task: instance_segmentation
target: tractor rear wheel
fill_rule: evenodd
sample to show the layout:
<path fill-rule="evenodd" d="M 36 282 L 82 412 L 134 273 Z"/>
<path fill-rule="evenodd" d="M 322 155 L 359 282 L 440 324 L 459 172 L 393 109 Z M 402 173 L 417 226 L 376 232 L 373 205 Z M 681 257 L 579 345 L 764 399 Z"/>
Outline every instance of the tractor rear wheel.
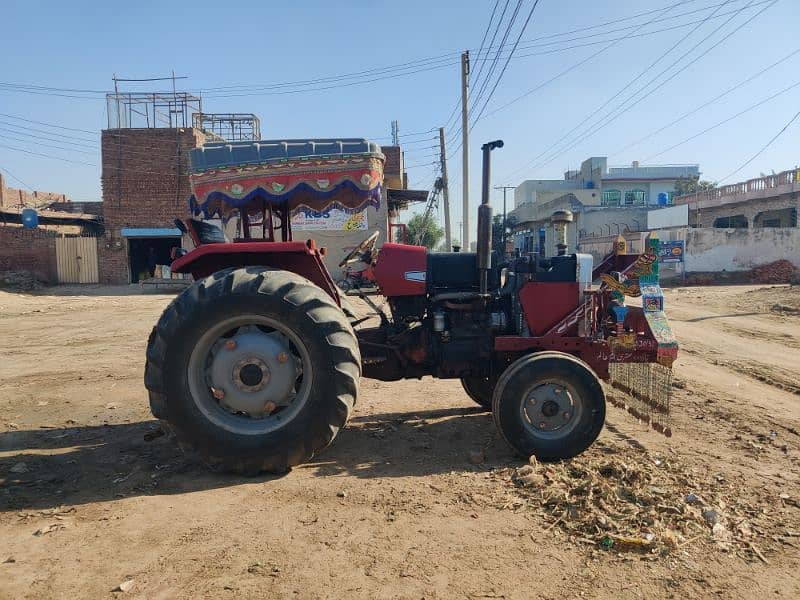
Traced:
<path fill-rule="evenodd" d="M 462 385 L 468 396 L 479 405 L 488 411 L 492 411 L 492 398 L 496 380 L 489 377 L 473 376 L 461 378 Z"/>
<path fill-rule="evenodd" d="M 328 445 L 345 424 L 356 400 L 360 370 L 360 355 L 355 335 L 344 313 L 324 291 L 306 279 L 294 273 L 262 267 L 223 270 L 190 286 L 166 308 L 148 341 L 145 381 L 153 414 L 168 423 L 181 444 L 198 452 L 210 467 L 225 471 L 251 474 L 263 471 L 282 473 L 303 462 Z"/>
<path fill-rule="evenodd" d="M 544 461 L 569 458 L 581 453 L 593 443 L 603 427 L 605 416 L 605 398 L 602 386 L 594 372 L 582 361 L 568 354 L 557 352 L 543 352 L 520 358 L 509 366 L 499 379 L 493 395 L 493 416 L 497 427 L 503 437 L 516 452 L 525 457 L 533 455 Z"/>

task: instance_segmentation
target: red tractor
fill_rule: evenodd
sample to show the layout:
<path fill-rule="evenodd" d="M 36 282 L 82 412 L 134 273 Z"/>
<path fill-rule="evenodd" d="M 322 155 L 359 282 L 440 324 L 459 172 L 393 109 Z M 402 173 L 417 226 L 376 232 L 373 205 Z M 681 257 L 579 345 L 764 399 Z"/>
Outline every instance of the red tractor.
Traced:
<path fill-rule="evenodd" d="M 624 307 L 619 291 L 637 283 L 642 258 L 616 253 L 593 271 L 591 256 L 566 252 L 565 223 L 571 215 L 561 214 L 559 254 L 548 259 L 532 254 L 501 263 L 491 252 L 491 209 L 488 202 L 490 152 L 503 144 L 501 140 L 484 145 L 483 199 L 479 209 L 477 253 L 434 253 L 417 246 L 385 242 L 379 250 L 376 231 L 345 256 L 342 265 L 360 261 L 370 266 L 381 294 L 387 298 L 390 314 L 378 311 L 379 324 L 370 327 L 347 310 L 313 240 L 292 241 L 291 214 L 300 207 L 318 211 L 332 205 L 354 212 L 381 202 L 383 157 L 378 146 L 362 139 L 212 144 L 192 152 L 193 211 L 207 215 L 239 214 L 241 238 L 228 242 L 221 228 L 193 218 L 177 224 L 194 239 L 194 250 L 178 251 L 171 270 L 194 275 L 195 282 L 167 307 L 148 339 L 145 379 L 153 415 L 167 422 L 181 443 L 196 450 L 211 467 L 242 473 L 285 472 L 326 447 L 346 423 L 356 402 L 361 376 L 386 381 L 427 376 L 460 379 L 468 396 L 491 413 L 502 436 L 518 454 L 550 460 L 576 456 L 594 442 L 605 422 L 605 397 L 601 379 L 609 379 L 609 363 L 670 363 L 678 349 L 663 329 L 656 333 L 645 308 Z M 591 286 L 602 273 L 614 273 L 610 283 Z"/>

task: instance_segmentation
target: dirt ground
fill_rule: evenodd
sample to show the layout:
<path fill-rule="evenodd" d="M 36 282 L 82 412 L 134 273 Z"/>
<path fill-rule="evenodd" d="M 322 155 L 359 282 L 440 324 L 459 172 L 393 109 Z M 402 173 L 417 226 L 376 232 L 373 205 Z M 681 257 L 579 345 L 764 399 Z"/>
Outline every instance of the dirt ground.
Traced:
<path fill-rule="evenodd" d="M 30 294 L 0 293 L 0 598 L 242 598 L 572 598 L 800 597 L 800 288 L 753 286 L 667 290 L 666 307 L 683 349 L 675 366 L 672 438 L 666 439 L 610 406 L 606 428 L 595 446 L 566 465 L 525 467 L 497 437 L 490 415 L 479 411 L 455 381 L 363 382 L 354 418 L 327 451 L 283 477 L 240 478 L 213 474 L 182 454 L 151 418 L 142 379 L 146 335 L 171 297 L 127 288 L 54 288 Z M 598 523 L 608 528 L 634 523 L 638 535 L 664 542 L 641 553 L 619 544 L 605 549 Z M 608 509 L 607 516 L 594 514 L 593 528 L 581 524 L 587 500 Z M 478 450 L 486 453 L 483 464 L 469 462 Z M 562 511 L 561 498 L 582 501 Z M 112 591 L 128 580 L 127 592 Z M 573 488 L 562 477 L 578 478 Z"/>

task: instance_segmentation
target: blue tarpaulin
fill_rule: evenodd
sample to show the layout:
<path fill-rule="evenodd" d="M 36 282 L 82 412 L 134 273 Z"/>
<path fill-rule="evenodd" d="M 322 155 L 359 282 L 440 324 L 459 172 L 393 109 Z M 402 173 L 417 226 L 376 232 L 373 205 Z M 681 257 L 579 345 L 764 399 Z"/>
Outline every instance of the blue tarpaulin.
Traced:
<path fill-rule="evenodd" d="M 121 228 L 121 236 L 128 238 L 147 238 L 170 237 L 181 237 L 182 234 L 180 230 L 176 228 Z"/>

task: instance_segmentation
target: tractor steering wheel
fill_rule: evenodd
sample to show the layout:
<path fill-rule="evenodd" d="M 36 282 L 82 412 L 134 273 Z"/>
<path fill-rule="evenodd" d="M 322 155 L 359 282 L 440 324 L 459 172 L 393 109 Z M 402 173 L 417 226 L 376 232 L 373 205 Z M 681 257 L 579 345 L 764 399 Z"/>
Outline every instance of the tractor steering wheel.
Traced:
<path fill-rule="evenodd" d="M 354 248 L 347 255 L 339 264 L 340 267 L 357 262 L 371 262 L 372 256 L 374 254 L 378 238 L 381 233 L 377 230 L 367 238 L 361 242 Z"/>

